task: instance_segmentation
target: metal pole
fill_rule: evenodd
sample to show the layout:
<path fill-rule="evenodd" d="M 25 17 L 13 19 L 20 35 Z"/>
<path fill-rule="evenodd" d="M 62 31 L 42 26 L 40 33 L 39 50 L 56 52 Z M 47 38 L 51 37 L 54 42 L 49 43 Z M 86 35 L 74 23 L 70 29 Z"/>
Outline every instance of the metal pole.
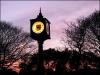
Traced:
<path fill-rule="evenodd" d="M 44 71 L 43 60 L 43 41 L 38 41 L 38 55 L 39 53 L 38 60 L 38 75 L 44 75 Z"/>

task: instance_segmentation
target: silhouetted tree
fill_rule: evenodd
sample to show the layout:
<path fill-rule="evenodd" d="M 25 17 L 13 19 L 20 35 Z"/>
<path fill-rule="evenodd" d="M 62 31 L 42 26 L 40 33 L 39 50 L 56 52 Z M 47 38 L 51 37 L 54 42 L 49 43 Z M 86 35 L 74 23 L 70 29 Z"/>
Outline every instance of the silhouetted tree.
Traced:
<path fill-rule="evenodd" d="M 25 49 L 29 48 L 29 45 L 28 45 L 31 41 L 32 43 L 32 40 L 29 35 L 29 33 L 24 32 L 20 29 L 11 25 L 10 23 L 2 22 L 0 20 L 0 55 L 1 59 L 0 60 L 1 62 L 0 63 L 2 67 L 9 67 L 12 63 L 21 58 L 22 58 L 25 53 Z M 33 47 L 35 47 L 34 45 Z"/>
<path fill-rule="evenodd" d="M 100 36 L 100 20 L 99 22 L 100 16 L 100 11 L 96 11 L 87 17 L 82 18 L 78 19 L 77 18 L 77 22 L 71 22 L 70 24 L 66 24 L 70 27 L 68 28 L 66 28 L 64 32 L 65 32 L 64 35 L 65 33 L 65 37 L 63 41 L 67 44 L 65 45 L 69 45 L 72 50 L 78 50 L 80 54 L 79 58 L 76 59 L 79 59 L 79 62 L 77 62 L 78 64 L 76 65 L 80 65 L 80 60 L 83 59 L 82 53 L 84 50 L 91 51 L 96 50 L 100 50 L 100 38 L 99 40 Z M 73 54 L 73 52 L 71 55 L 72 58 Z M 93 59 L 95 58 L 94 56 Z"/>
<path fill-rule="evenodd" d="M 69 29 L 65 29 L 65 33 L 66 37 L 65 35 L 65 41 L 64 39 L 65 43 L 69 43 L 68 44 L 71 48 L 72 49 L 77 48 L 79 51 L 81 55 L 82 48 L 84 44 L 84 39 L 85 41 L 84 37 L 85 39 L 86 30 L 86 26 L 83 25 L 88 23 L 85 21 L 85 18 L 82 19 L 78 19 L 77 22 L 78 23 L 75 23 L 71 22 L 69 26 L 70 28 Z"/>
<path fill-rule="evenodd" d="M 100 11 L 96 11 L 91 15 L 89 16 L 90 22 L 90 28 L 93 33 L 99 41 L 100 43 Z"/>
<path fill-rule="evenodd" d="M 81 55 L 81 51 L 86 50 L 91 50 L 92 47 L 92 49 L 95 48 L 95 50 L 99 50 L 100 48 L 99 49 L 100 45 L 100 40 L 99 42 L 100 38 L 99 40 L 100 36 L 100 20 L 99 22 L 100 16 L 100 11 L 96 11 L 87 17 L 78 19 L 77 22 L 78 23 L 72 22 L 68 25 L 69 24 L 67 24 L 70 28 L 67 29 L 66 27 L 65 31 L 64 35 L 65 34 L 64 42 L 68 44 L 70 47 L 70 48 L 74 49 L 78 49 Z"/>
<path fill-rule="evenodd" d="M 86 39 L 85 47 L 88 47 L 88 49 L 92 50 L 90 49 L 100 50 L 100 20 L 99 22 L 100 18 L 100 11 L 96 11 L 88 17 L 87 18 L 89 22 L 89 23 L 86 33 L 87 31 L 86 36 L 85 41 Z"/>

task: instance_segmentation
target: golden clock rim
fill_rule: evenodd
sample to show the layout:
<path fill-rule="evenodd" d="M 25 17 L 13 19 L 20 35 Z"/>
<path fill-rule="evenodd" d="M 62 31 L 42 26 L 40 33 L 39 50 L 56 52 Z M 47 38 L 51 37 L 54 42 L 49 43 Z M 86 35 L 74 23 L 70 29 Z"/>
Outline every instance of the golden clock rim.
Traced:
<path fill-rule="evenodd" d="M 39 21 L 37 21 L 33 23 L 32 26 L 32 31 L 37 34 L 38 34 L 42 33 L 44 29 L 44 25 L 43 22 Z M 41 30 L 37 31 L 36 28 L 37 23 L 38 23 L 42 26 Z"/>

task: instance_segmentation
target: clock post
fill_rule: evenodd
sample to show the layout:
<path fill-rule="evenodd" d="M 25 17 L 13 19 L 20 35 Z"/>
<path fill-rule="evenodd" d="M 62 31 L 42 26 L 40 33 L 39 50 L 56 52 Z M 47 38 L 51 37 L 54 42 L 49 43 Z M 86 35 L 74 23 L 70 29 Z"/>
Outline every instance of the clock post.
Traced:
<path fill-rule="evenodd" d="M 32 38 L 32 39 L 37 40 L 38 44 L 38 55 L 39 53 L 38 60 L 38 64 L 37 71 L 38 75 L 41 75 L 39 74 L 44 75 L 44 71 L 43 60 L 43 42 L 48 39 L 50 39 L 50 23 L 47 19 L 42 16 L 41 10 L 40 8 L 40 12 L 38 16 L 36 17 L 38 18 L 32 19 L 30 21 L 30 26 L 31 24 L 30 29 L 30 34 Z"/>

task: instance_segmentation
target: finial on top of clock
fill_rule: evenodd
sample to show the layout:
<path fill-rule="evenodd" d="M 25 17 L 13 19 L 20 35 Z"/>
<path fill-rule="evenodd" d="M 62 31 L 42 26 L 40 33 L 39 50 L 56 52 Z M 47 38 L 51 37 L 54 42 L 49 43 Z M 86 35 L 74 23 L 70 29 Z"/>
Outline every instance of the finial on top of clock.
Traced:
<path fill-rule="evenodd" d="M 42 15 L 41 8 L 40 6 L 40 11 L 38 17 L 38 18 L 43 17 Z"/>

